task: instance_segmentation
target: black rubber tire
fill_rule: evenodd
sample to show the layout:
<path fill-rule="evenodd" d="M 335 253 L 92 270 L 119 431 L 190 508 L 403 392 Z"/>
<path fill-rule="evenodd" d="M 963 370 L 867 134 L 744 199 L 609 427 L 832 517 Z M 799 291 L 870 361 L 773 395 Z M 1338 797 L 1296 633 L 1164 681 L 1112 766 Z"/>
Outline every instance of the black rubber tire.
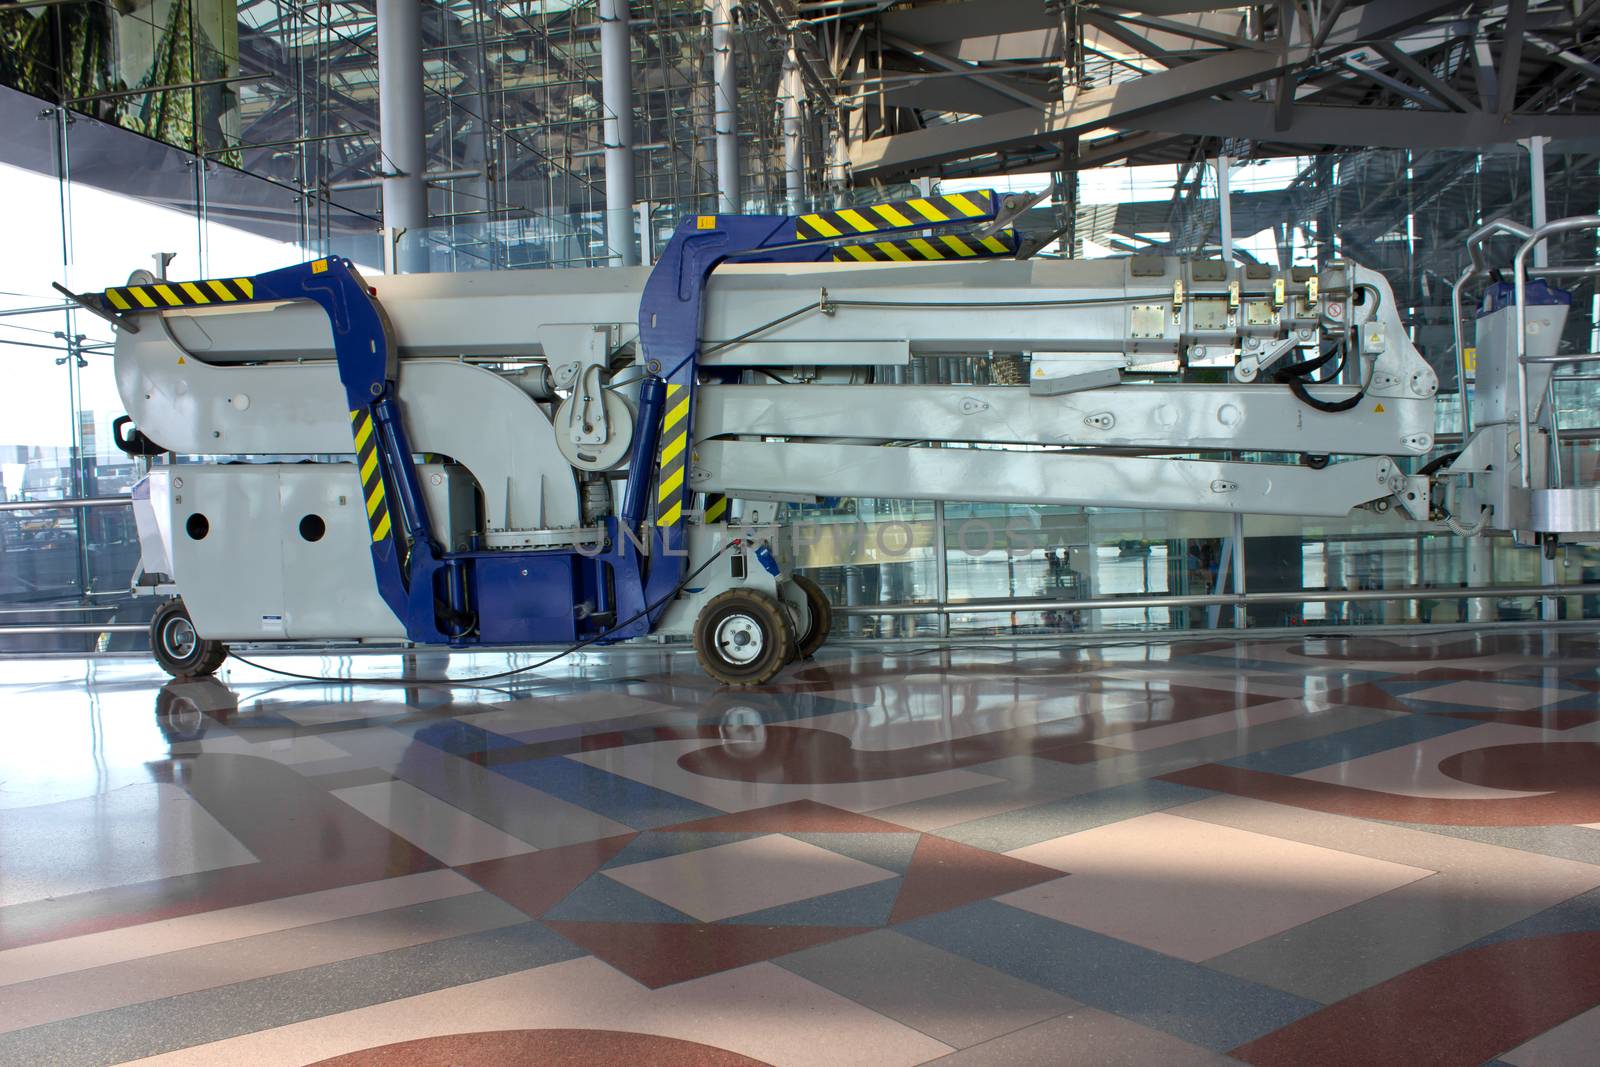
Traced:
<path fill-rule="evenodd" d="M 802 659 L 810 659 L 825 643 L 831 631 L 832 621 L 831 603 L 819 586 L 807 576 L 792 574 L 792 581 L 805 593 L 810 615 L 810 624 L 807 630 L 796 638 L 798 656 Z"/>
<path fill-rule="evenodd" d="M 734 589 L 724 592 L 711 599 L 700 612 L 695 623 L 693 641 L 699 663 L 709 676 L 727 685 L 742 686 L 762 685 L 774 678 L 792 657 L 795 649 L 793 631 L 784 608 L 772 597 L 754 590 Z M 759 639 L 759 645 L 749 660 L 740 661 L 718 645 L 719 630 L 742 617 L 746 632 Z"/>
<path fill-rule="evenodd" d="M 172 676 L 182 678 L 209 676 L 221 666 L 229 654 L 226 645 L 217 641 L 200 639 L 181 598 L 174 598 L 161 605 L 152 619 L 149 632 L 152 654 L 159 665 Z M 184 638 L 186 627 L 189 640 Z"/>

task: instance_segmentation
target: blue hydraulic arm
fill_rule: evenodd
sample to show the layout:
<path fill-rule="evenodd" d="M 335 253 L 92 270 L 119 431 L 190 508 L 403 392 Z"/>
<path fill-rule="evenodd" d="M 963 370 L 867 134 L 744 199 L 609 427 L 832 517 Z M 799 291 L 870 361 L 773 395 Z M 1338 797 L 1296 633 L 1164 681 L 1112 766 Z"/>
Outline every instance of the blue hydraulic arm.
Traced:
<path fill-rule="evenodd" d="M 445 642 L 461 637 L 471 624 L 459 565 L 443 559 L 432 539 L 426 507 L 396 396 L 398 360 L 387 318 L 373 291 L 348 259 L 326 258 L 250 277 L 187 282 L 160 282 L 111 288 L 94 298 L 103 310 L 119 318 L 150 310 L 308 299 L 321 306 L 329 318 L 341 382 L 344 388 L 371 539 L 371 551 L 379 592 L 416 641 Z"/>
<path fill-rule="evenodd" d="M 651 550 L 644 581 L 635 589 L 618 581 L 618 619 L 639 618 L 614 632 L 618 640 L 650 631 L 684 574 L 687 556 L 683 525 L 690 491 L 688 479 L 705 288 L 713 271 L 723 262 L 811 262 L 838 257 L 835 250 L 845 241 L 861 241 L 844 247 L 867 249 L 852 259 L 956 259 L 1011 254 L 1015 243 L 1009 234 L 954 242 L 880 241 L 874 235 L 977 225 L 995 220 L 1000 205 L 992 191 L 922 198 L 798 216 L 699 215 L 681 223 L 656 263 L 641 298 L 639 340 L 645 372 L 638 427 L 652 429 L 646 398 L 658 389 L 662 398 L 659 433 L 636 433 L 624 506 L 618 521 L 631 532 L 639 530 L 647 503 L 639 487 L 654 484 L 654 527 L 649 533 Z"/>
<path fill-rule="evenodd" d="M 721 262 L 810 262 L 825 259 L 957 259 L 1010 254 L 1015 246 L 1009 233 L 884 240 L 877 236 L 988 223 L 997 217 L 995 194 L 970 192 L 798 216 L 701 215 L 681 223 L 647 281 L 640 305 L 639 334 L 645 373 L 621 513 L 607 521 L 607 547 L 599 554 L 573 549 L 446 552 L 436 545 L 397 396 L 398 361 L 391 328 L 375 294 L 348 259 L 328 258 L 247 278 L 128 285 L 77 299 L 94 312 L 135 329 L 137 313 L 175 308 L 296 300 L 315 301 L 328 315 L 351 424 L 378 590 L 413 642 L 433 644 L 524 644 L 626 639 L 651 631 L 683 581 L 687 555 L 684 529 L 704 291 L 712 272 Z"/>

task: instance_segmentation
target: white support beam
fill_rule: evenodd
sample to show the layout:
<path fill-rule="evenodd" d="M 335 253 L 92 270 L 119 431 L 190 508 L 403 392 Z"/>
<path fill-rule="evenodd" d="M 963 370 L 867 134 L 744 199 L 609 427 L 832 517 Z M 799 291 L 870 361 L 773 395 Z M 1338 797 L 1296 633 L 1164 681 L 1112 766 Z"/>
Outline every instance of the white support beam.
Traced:
<path fill-rule="evenodd" d="M 802 106 L 804 98 L 804 84 L 795 50 L 791 47 L 786 53 L 780 91 L 784 148 L 786 205 L 789 213 L 798 214 L 803 210 L 804 190 L 804 159 Z"/>
<path fill-rule="evenodd" d="M 737 134 L 738 118 L 738 98 L 737 69 L 733 48 L 733 14 L 730 0 L 707 0 L 711 19 L 716 173 L 720 212 L 732 214 L 741 211 L 740 176 Z"/>
<path fill-rule="evenodd" d="M 913 486 L 917 499 L 1161 509 L 1342 518 L 1357 506 L 1393 495 L 1393 486 L 1408 487 L 1390 458 L 1370 458 L 1335 464 L 1319 470 L 1299 466 L 1068 453 L 1053 455 L 970 449 L 898 448 L 858 445 L 724 441 L 699 442 L 689 478 L 694 489 L 759 500 L 781 485 L 784 495 L 904 498 Z"/>
<path fill-rule="evenodd" d="M 634 172 L 631 50 L 628 0 L 598 0 L 602 70 L 603 110 L 603 138 L 605 154 L 606 234 L 612 262 L 619 265 L 636 265 L 639 261 L 639 248 L 634 236 Z"/>
<path fill-rule="evenodd" d="M 392 265 L 397 272 L 410 273 L 427 269 L 426 249 L 420 244 L 420 233 L 428 224 L 424 123 L 421 36 L 422 5 L 416 0 L 377 0 L 378 89 L 383 182 L 382 187 L 383 225 L 391 248 L 403 232 L 413 235 L 396 253 Z"/>

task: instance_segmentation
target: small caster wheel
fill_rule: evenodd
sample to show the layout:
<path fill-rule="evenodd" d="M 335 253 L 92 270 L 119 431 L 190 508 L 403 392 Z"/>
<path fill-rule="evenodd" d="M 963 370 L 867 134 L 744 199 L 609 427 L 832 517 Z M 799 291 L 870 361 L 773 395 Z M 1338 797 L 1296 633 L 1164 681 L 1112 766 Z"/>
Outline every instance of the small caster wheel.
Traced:
<path fill-rule="evenodd" d="M 810 659 L 824 644 L 831 630 L 832 620 L 831 604 L 826 595 L 811 578 L 800 575 L 792 575 L 792 582 L 805 593 L 810 616 L 810 624 L 805 632 L 797 637 L 797 648 L 799 659 Z"/>
<path fill-rule="evenodd" d="M 700 612 L 694 627 L 693 641 L 699 663 L 708 675 L 725 684 L 740 686 L 759 685 L 771 680 L 793 656 L 794 638 L 785 610 L 773 597 L 753 590 L 731 589 L 712 598 Z"/>
<path fill-rule="evenodd" d="M 228 649 L 222 642 L 201 639 L 180 597 L 163 604 L 156 612 L 150 625 L 150 642 L 153 655 L 159 665 L 172 676 L 183 678 L 212 675 L 228 657 Z"/>
<path fill-rule="evenodd" d="M 1328 466 L 1330 458 L 1327 454 L 1315 454 L 1301 453 L 1300 460 L 1303 465 L 1314 470 L 1322 470 Z"/>

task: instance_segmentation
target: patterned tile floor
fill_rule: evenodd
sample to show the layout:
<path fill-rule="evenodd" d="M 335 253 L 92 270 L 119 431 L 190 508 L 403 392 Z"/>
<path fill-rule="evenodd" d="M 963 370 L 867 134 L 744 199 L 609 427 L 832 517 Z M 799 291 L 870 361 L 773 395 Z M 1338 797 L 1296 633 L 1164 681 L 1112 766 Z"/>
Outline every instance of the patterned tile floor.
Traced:
<path fill-rule="evenodd" d="M 717 689 L 679 652 L 584 654 L 546 672 L 484 685 L 289 683 L 235 662 L 221 680 L 165 683 L 142 661 L 7 661 L 0 677 L 0 1064 L 874 1064 L 941 1064 L 1600 1065 L 1600 638 L 1564 631 L 897 654 L 829 649 L 758 692 Z M 399 669 L 398 658 L 273 660 L 286 669 L 345 676 Z M 486 658 L 450 664 L 458 675 L 502 665 Z M 438 657 L 418 657 L 424 677 L 443 669 Z"/>

